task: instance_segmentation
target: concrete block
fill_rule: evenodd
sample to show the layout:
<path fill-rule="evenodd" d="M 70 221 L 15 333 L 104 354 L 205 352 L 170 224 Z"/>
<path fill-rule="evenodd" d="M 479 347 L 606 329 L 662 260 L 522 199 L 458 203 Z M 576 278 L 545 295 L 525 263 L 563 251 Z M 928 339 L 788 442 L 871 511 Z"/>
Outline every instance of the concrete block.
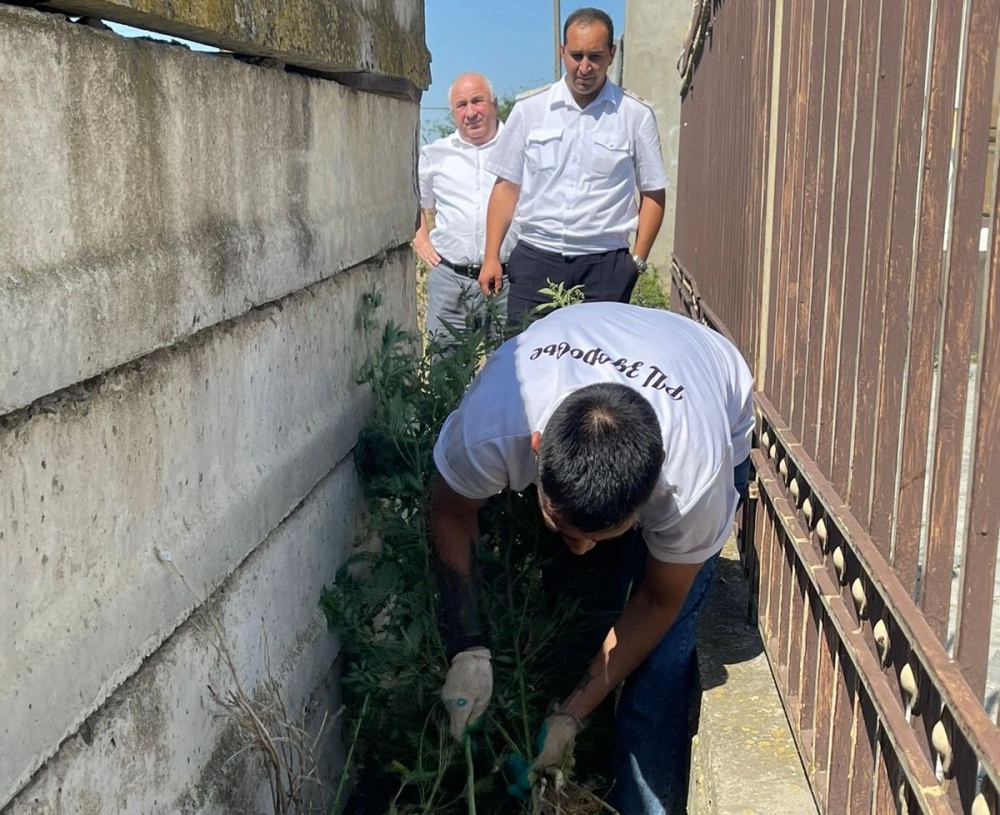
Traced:
<path fill-rule="evenodd" d="M 303 502 L 125 684 L 68 739 L 3 813 L 12 815 L 141 813 L 147 815 L 186 813 L 270 811 L 267 784 L 251 761 L 231 758 L 241 745 L 230 722 L 211 698 L 208 687 L 223 695 L 240 685 L 252 698 L 267 681 L 265 640 L 273 677 L 282 687 L 281 697 L 294 720 L 307 704 L 317 724 L 325 711 L 334 716 L 324 743 L 327 771 L 342 765 L 337 714 L 340 702 L 331 670 L 337 655 L 337 638 L 328 631 L 317 603 L 323 586 L 333 583 L 337 567 L 354 535 L 361 495 L 351 458 L 346 458 Z M 201 583 L 199 564 L 179 556 L 159 568 L 167 584 L 181 596 L 189 593 L 184 581 Z M 223 642 L 231 655 L 236 675 L 226 666 L 215 646 Z"/>
<path fill-rule="evenodd" d="M 676 214 L 677 181 L 679 172 L 678 155 L 681 121 L 680 77 L 673 64 L 681 49 L 692 16 L 691 3 L 663 3 L 658 0 L 630 0 L 626 5 L 624 44 L 623 85 L 650 103 L 656 115 L 665 166 L 670 180 L 667 187 L 664 219 L 659 235 L 650 252 L 648 260 L 657 267 L 663 279 L 669 280 Z"/>
<path fill-rule="evenodd" d="M 418 0 L 333 0 L 285 2 L 281 0 L 233 0 L 209 3 L 190 0 L 181 3 L 168 0 L 50 0 L 48 5 L 75 15 L 86 15 L 119 22 L 212 45 L 238 53 L 269 57 L 314 70 L 342 75 L 349 81 L 351 74 L 367 75 L 372 86 L 379 87 L 378 78 L 396 79 L 397 83 L 383 85 L 387 90 L 409 88 L 425 90 L 430 84 L 430 54 L 424 42 L 423 3 Z"/>
<path fill-rule="evenodd" d="M 197 595 L 209 595 L 351 449 L 370 406 L 367 391 L 356 385 L 356 375 L 367 349 L 358 314 L 364 293 L 379 292 L 386 303 L 380 314 L 413 326 L 414 279 L 409 248 L 337 276 L 100 377 L 84 395 L 90 398 L 55 406 L 52 413 L 17 413 L 0 425 L 0 803 L 10 796 L 190 613 L 196 601 L 162 562 L 165 556 L 182 565 Z"/>
<path fill-rule="evenodd" d="M 415 173 L 419 110 L 415 104 L 349 90 L 331 81 L 312 79 L 155 43 L 127 39 L 66 22 L 63 17 L 0 5 L 0 288 L 0 414 L 8 412 L 327 277 L 412 239 L 417 208 Z"/>
<path fill-rule="evenodd" d="M 748 583 L 744 578 L 734 538 L 723 549 L 712 591 L 700 617 L 697 657 L 701 686 L 697 732 L 693 740 L 688 805 L 688 815 L 817 815 L 817 810 L 756 627 L 747 620 Z"/>

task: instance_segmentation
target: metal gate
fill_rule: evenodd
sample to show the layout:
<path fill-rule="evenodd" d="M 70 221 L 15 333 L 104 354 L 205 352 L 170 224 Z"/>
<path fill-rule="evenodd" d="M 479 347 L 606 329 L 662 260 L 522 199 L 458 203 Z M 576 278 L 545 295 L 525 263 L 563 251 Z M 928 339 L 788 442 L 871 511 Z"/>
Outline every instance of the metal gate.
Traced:
<path fill-rule="evenodd" d="M 1000 501 L 1000 232 L 997 228 L 996 134 L 1000 0 L 697 0 L 686 60 L 695 65 L 683 99 L 673 277 L 673 304 L 731 336 L 743 350 L 757 377 L 758 447 L 753 453 L 758 498 L 748 517 L 744 562 L 755 589 L 759 627 L 820 810 L 830 813 L 999 813 L 1000 732 L 995 723 L 1000 680 L 1000 608 L 994 608 Z"/>

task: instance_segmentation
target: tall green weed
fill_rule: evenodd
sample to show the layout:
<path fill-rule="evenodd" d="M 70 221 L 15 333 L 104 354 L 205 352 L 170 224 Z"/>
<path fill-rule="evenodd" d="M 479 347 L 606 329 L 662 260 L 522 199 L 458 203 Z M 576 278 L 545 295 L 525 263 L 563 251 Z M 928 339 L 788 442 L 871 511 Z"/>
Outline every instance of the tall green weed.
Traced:
<path fill-rule="evenodd" d="M 360 381 L 371 387 L 375 402 L 373 417 L 360 436 L 355 458 L 367 500 L 366 534 L 323 594 L 322 605 L 331 628 L 341 635 L 343 653 L 344 733 L 356 733 L 351 759 L 356 773 L 351 810 L 358 813 L 433 813 L 470 812 L 515 812 L 538 811 L 539 801 L 520 801 L 506 793 L 505 758 L 514 754 L 533 759 L 535 735 L 552 701 L 574 688 L 592 654 L 580 654 L 580 662 L 552 659 L 562 642 L 586 625 L 572 600 L 551 601 L 544 590 L 541 567 L 546 559 L 546 538 L 534 494 L 501 494 L 487 504 L 480 515 L 481 540 L 479 549 L 482 619 L 487 623 L 495 676 L 493 700 L 480 728 L 470 736 L 469 754 L 448 735 L 446 717 L 438 698 L 449 665 L 436 624 L 435 585 L 426 510 L 433 469 L 432 450 L 442 423 L 458 403 L 494 340 L 472 322 L 455 333 L 447 353 L 434 342 L 421 349 L 419 337 L 387 324 L 377 348 L 360 373 Z M 593 797 L 580 789 L 582 799 Z"/>

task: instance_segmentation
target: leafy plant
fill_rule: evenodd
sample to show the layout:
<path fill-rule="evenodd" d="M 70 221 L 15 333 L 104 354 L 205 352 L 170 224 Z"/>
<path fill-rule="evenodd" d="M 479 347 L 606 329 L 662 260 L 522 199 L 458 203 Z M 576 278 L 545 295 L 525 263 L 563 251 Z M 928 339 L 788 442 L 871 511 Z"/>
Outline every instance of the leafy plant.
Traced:
<path fill-rule="evenodd" d="M 584 301 L 584 293 L 582 284 L 566 288 L 564 283 L 554 283 L 548 278 L 547 285 L 538 292 L 548 297 L 548 301 L 536 306 L 531 313 L 535 316 L 542 315 L 547 311 L 579 303 Z"/>
<path fill-rule="evenodd" d="M 448 664 L 436 624 L 435 585 L 426 513 L 428 491 L 434 470 L 431 452 L 442 423 L 458 402 L 492 344 L 488 334 L 471 316 L 446 352 L 433 341 L 421 352 L 420 338 L 388 324 L 379 345 L 360 373 L 360 381 L 370 386 L 376 402 L 373 419 L 363 431 L 355 455 L 367 502 L 366 533 L 321 599 L 330 627 L 340 633 L 345 658 L 343 683 L 346 732 L 356 734 L 351 745 L 354 792 L 346 810 L 353 813 L 554 812 L 600 812 L 603 805 L 588 788 L 570 784 L 559 793 L 550 789 L 523 802 L 507 793 L 509 757 L 533 759 L 535 733 L 552 703 L 576 684 L 592 654 L 575 654 L 578 660 L 557 658 L 562 644 L 587 625 L 574 602 L 547 593 L 542 572 L 550 542 L 541 522 L 535 493 L 499 495 L 481 511 L 479 558 L 482 618 L 488 625 L 495 677 L 493 700 L 481 727 L 461 747 L 451 739 L 439 697 Z M 586 749 L 589 730 L 583 732 L 580 749 Z"/>
<path fill-rule="evenodd" d="M 633 304 L 651 308 L 669 309 L 670 303 L 669 291 L 665 290 L 664 283 L 654 268 L 651 264 L 646 272 L 639 276 L 630 301 Z"/>

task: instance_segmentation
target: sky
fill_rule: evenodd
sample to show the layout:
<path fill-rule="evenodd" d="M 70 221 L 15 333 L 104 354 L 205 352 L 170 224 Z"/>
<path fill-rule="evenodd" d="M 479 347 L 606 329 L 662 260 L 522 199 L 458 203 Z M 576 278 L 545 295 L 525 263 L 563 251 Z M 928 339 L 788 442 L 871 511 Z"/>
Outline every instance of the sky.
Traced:
<path fill-rule="evenodd" d="M 553 21 L 553 4 L 542 0 L 507 0 L 503 2 L 487 2 L 483 0 L 425 0 L 425 39 L 432 56 L 432 84 L 421 100 L 422 121 L 426 122 L 447 116 L 447 92 L 453 78 L 466 71 L 475 71 L 487 75 L 499 95 L 517 93 L 552 81 L 554 70 Z M 616 38 L 621 34 L 624 24 L 625 0 L 608 0 L 596 5 L 610 15 L 614 24 Z M 562 0 L 560 25 L 571 12 L 585 3 Z"/>

